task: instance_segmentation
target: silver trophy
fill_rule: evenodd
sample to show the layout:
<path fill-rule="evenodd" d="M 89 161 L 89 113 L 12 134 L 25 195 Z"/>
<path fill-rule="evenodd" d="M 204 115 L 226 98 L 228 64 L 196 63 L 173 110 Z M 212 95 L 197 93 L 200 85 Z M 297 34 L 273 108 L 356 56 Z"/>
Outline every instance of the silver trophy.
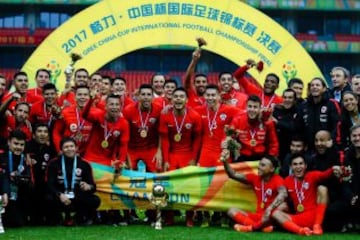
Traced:
<path fill-rule="evenodd" d="M 161 230 L 162 228 L 161 208 L 166 207 L 167 205 L 168 199 L 168 195 L 165 190 L 165 187 L 159 184 L 155 185 L 154 185 L 152 189 L 152 192 L 149 197 L 150 202 L 155 206 L 156 212 L 156 220 L 154 224 L 151 225 L 157 230 Z"/>
<path fill-rule="evenodd" d="M 1 194 L 0 196 L 0 234 L 5 232 L 2 221 L 2 215 L 5 211 L 5 208 L 3 206 L 3 200 Z"/>

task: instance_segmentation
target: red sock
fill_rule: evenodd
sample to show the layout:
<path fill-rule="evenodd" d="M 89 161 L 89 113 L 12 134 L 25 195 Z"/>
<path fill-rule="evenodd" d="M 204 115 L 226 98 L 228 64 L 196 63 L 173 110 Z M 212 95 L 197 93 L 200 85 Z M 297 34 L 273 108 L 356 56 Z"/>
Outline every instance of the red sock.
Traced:
<path fill-rule="evenodd" d="M 293 221 L 289 220 L 287 221 L 285 221 L 282 225 L 283 228 L 291 232 L 299 234 L 297 233 L 299 233 L 301 228 L 296 224 Z"/>
<path fill-rule="evenodd" d="M 254 221 L 252 219 L 245 215 L 240 212 L 239 212 L 235 214 L 233 218 L 234 221 L 243 225 L 250 225 L 254 224 Z"/>
<path fill-rule="evenodd" d="M 327 205 L 323 203 L 317 205 L 316 210 L 315 220 L 314 224 L 318 224 L 321 225 L 323 221 L 325 212 Z"/>

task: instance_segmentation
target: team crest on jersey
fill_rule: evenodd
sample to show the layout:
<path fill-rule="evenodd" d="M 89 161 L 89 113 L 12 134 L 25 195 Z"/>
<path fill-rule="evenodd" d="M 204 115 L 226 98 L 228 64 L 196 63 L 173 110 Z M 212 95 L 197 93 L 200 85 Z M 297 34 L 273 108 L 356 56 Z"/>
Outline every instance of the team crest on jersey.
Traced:
<path fill-rule="evenodd" d="M 232 105 L 236 105 L 238 101 L 238 99 L 234 98 L 232 98 L 230 102 L 231 102 Z"/>
<path fill-rule="evenodd" d="M 185 123 L 185 128 L 187 129 L 191 129 L 192 125 L 191 123 L 187 123 L 186 125 Z"/>
<path fill-rule="evenodd" d="M 220 114 L 219 118 L 223 121 L 225 121 L 227 117 L 228 116 L 224 113 Z"/>
<path fill-rule="evenodd" d="M 156 122 L 156 118 L 153 118 L 153 117 L 149 119 L 149 122 L 153 124 Z"/>
<path fill-rule="evenodd" d="M 266 190 L 266 195 L 271 196 L 272 194 L 272 188 L 271 190 L 270 188 Z"/>
<path fill-rule="evenodd" d="M 72 132 L 76 132 L 78 127 L 77 128 L 77 124 L 76 123 L 72 123 L 71 125 L 70 123 L 70 131 Z"/>
<path fill-rule="evenodd" d="M 77 168 L 76 168 L 75 172 L 76 176 L 81 176 L 82 170 L 83 169 Z"/>
<path fill-rule="evenodd" d="M 304 182 L 303 184 L 303 188 L 307 190 L 308 188 L 309 190 L 309 183 L 308 182 Z"/>
<path fill-rule="evenodd" d="M 327 111 L 327 107 L 325 106 L 324 105 L 321 109 L 321 113 L 326 113 Z"/>
<path fill-rule="evenodd" d="M 50 155 L 47 153 L 45 153 L 43 157 L 46 162 L 48 162 L 50 158 Z"/>
<path fill-rule="evenodd" d="M 120 135 L 120 131 L 117 130 L 113 132 L 113 136 L 115 137 L 119 137 Z"/>

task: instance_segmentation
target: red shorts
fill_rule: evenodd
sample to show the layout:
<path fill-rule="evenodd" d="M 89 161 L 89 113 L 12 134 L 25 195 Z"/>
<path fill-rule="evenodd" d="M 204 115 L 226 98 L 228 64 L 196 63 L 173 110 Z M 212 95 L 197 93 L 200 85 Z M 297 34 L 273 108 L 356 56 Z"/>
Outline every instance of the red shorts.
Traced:
<path fill-rule="evenodd" d="M 153 160 L 157 150 L 157 148 L 153 148 L 151 149 L 147 149 L 143 151 L 135 150 L 136 151 L 128 149 L 128 153 L 131 160 L 131 163 L 132 169 L 137 169 L 137 163 L 139 159 L 143 160 L 146 165 L 146 170 L 149 172 L 156 172 L 156 162 L 157 161 Z"/>
<path fill-rule="evenodd" d="M 315 209 L 311 211 L 306 211 L 301 213 L 293 214 L 289 214 L 289 215 L 294 223 L 295 223 L 301 227 L 307 227 L 312 228 L 314 224 L 315 220 L 316 213 Z"/>
<path fill-rule="evenodd" d="M 189 166 L 189 162 L 193 159 L 193 153 L 191 152 L 185 152 L 183 153 L 169 153 L 169 170 L 175 170 L 179 168 L 183 168 Z"/>
<path fill-rule="evenodd" d="M 260 213 L 256 212 L 254 213 L 250 212 L 247 212 L 249 218 L 255 222 L 257 222 L 261 221 L 263 214 L 264 213 Z"/>
<path fill-rule="evenodd" d="M 213 151 L 215 152 L 208 152 L 202 151 L 199 160 L 199 166 L 202 167 L 212 167 L 221 166 L 224 164 L 219 160 L 220 158 L 221 152 Z"/>

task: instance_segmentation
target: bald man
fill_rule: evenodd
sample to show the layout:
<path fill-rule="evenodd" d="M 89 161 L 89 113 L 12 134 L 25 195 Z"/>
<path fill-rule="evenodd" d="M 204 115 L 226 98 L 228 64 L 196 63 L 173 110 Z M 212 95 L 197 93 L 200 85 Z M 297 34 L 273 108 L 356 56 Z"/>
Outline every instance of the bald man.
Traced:
<path fill-rule="evenodd" d="M 346 208 L 346 204 L 345 197 L 342 193 L 343 184 L 336 178 L 334 177 L 320 183 L 322 184 L 318 188 L 318 204 L 321 205 L 321 203 L 327 207 L 325 212 L 324 227 L 327 230 L 334 230 L 342 226 L 341 221 L 341 213 Z M 315 148 L 310 160 L 309 167 L 312 171 L 313 170 L 323 171 L 336 165 L 342 165 L 343 160 L 342 158 L 343 154 L 337 150 L 333 143 L 330 132 L 326 130 L 320 130 L 315 134 L 314 143 Z"/>

